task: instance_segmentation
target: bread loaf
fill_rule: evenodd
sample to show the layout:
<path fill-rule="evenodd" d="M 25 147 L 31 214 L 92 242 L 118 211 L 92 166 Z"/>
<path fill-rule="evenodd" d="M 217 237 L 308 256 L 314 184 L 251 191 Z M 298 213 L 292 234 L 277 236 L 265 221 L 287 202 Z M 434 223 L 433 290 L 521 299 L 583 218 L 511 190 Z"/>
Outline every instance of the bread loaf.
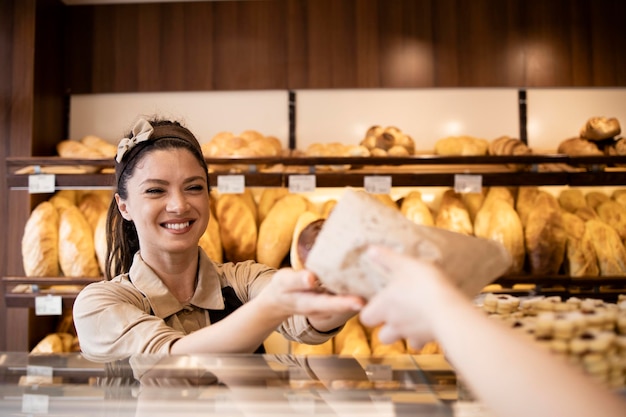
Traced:
<path fill-rule="evenodd" d="M 290 250 L 290 262 L 292 269 L 299 270 L 304 268 L 304 262 L 309 252 L 313 245 L 321 227 L 323 220 L 319 214 L 308 211 L 304 211 L 298 218 L 293 233 Z"/>
<path fill-rule="evenodd" d="M 405 217 L 417 224 L 432 226 L 434 225 L 434 219 L 429 207 L 423 202 L 420 191 L 412 191 L 403 198 L 400 210 Z"/>
<path fill-rule="evenodd" d="M 498 242 L 503 245 L 510 255 L 512 260 L 508 273 L 519 273 L 523 270 L 525 257 L 524 232 L 520 218 L 513 206 L 513 200 L 509 190 L 501 187 L 492 187 L 487 194 L 485 201 L 476 215 L 474 223 L 474 232 L 475 236 Z"/>
<path fill-rule="evenodd" d="M 267 188 L 263 189 L 259 199 L 258 208 L 258 224 L 260 225 L 264 220 L 273 205 L 281 198 L 289 194 L 289 189 L 282 187 L 278 187 L 276 188 Z"/>
<path fill-rule="evenodd" d="M 216 214 L 219 224 L 220 236 L 226 259 L 233 262 L 237 262 L 255 259 L 258 232 L 256 222 L 253 214 L 250 208 L 241 195 L 233 194 L 223 194 L 218 199 L 216 203 Z"/>
<path fill-rule="evenodd" d="M 26 276 L 45 277 L 55 277 L 59 275 L 59 237 L 58 233 L 59 219 L 57 209 L 49 202 L 44 201 L 35 207 L 25 225 L 21 246 L 23 265 Z"/>
<path fill-rule="evenodd" d="M 609 200 L 610 198 L 608 195 L 600 191 L 591 191 L 585 194 L 585 199 L 588 207 L 589 207 L 595 210 L 599 205 Z"/>
<path fill-rule="evenodd" d="M 362 356 L 366 357 L 371 355 L 371 350 L 367 335 L 365 330 L 358 318 L 358 316 L 354 316 L 347 321 L 342 329 L 334 338 L 334 353 L 340 355 L 353 356 L 357 357 Z"/>
<path fill-rule="evenodd" d="M 211 260 L 217 263 L 223 263 L 223 249 L 221 241 L 219 223 L 212 213 L 206 229 L 199 241 L 199 245 Z"/>
<path fill-rule="evenodd" d="M 558 199 L 560 204 L 561 208 L 570 213 L 574 213 L 580 208 L 586 207 L 587 203 L 583 193 L 580 189 L 574 188 L 569 188 L 560 192 Z"/>
<path fill-rule="evenodd" d="M 91 227 L 80 210 L 75 206 L 70 206 L 60 210 L 59 221 L 59 261 L 61 270 L 65 276 L 74 277 L 96 277 L 100 275 L 100 269 L 96 257 L 94 243 L 94 236 Z"/>
<path fill-rule="evenodd" d="M 527 227 L 526 226 L 527 219 L 530 212 L 534 207 L 536 198 L 540 192 L 538 188 L 539 187 L 528 186 L 524 187 L 520 187 L 518 190 L 517 199 L 515 205 L 516 210 L 520 218 L 523 227 Z"/>
<path fill-rule="evenodd" d="M 475 156 L 486 155 L 489 147 L 489 142 L 484 139 L 467 136 L 455 136 L 453 137 L 448 137 L 437 140 L 435 144 L 435 154 L 440 155 L 450 155 Z"/>
<path fill-rule="evenodd" d="M 78 207 L 84 216 L 91 228 L 93 233 L 95 233 L 96 226 L 99 219 L 102 213 L 107 211 L 108 207 L 103 201 L 101 197 L 93 193 L 88 193 L 83 195 L 82 194 Z"/>
<path fill-rule="evenodd" d="M 81 138 L 81 143 L 90 148 L 100 153 L 103 157 L 107 157 L 114 158 L 117 153 L 117 146 L 97 136 L 93 135 L 89 135 Z"/>
<path fill-rule="evenodd" d="M 91 148 L 84 144 L 78 141 L 67 139 L 69 140 L 63 140 L 56 145 L 58 155 L 62 157 L 68 158 L 83 159 L 99 159 L 105 157 L 102 153 L 96 150 Z"/>
<path fill-rule="evenodd" d="M 587 231 L 584 220 L 574 214 L 567 212 L 563 212 L 562 217 L 564 229 L 567 236 L 566 249 L 565 270 L 566 274 L 573 277 L 586 276 L 598 276 L 600 272 L 597 259 L 593 245 L 592 238 Z"/>
<path fill-rule="evenodd" d="M 105 211 L 100 214 L 96 224 L 94 231 L 94 248 L 96 256 L 97 261 L 101 272 L 104 274 L 106 269 L 107 253 L 107 242 L 106 238 L 107 234 L 106 226 L 107 216 L 107 212 Z"/>
<path fill-rule="evenodd" d="M 614 137 L 621 133 L 621 128 L 619 122 L 616 118 L 598 117 L 591 117 L 580 130 L 580 137 L 592 140 L 602 140 Z"/>
<path fill-rule="evenodd" d="M 473 225 L 471 221 L 469 213 L 463 202 L 460 194 L 454 192 L 454 190 L 446 190 L 443 195 L 440 206 L 435 218 L 435 226 L 455 232 L 473 236 Z"/>
<path fill-rule="evenodd" d="M 610 199 L 596 206 L 596 211 L 598 214 L 599 218 L 616 230 L 622 240 L 626 240 L 626 209 L 614 200 Z"/>
<path fill-rule="evenodd" d="M 527 220 L 524 231 L 525 245 L 531 273 L 537 275 L 550 275 L 558 273 L 564 259 L 567 236 L 564 229 L 559 205 L 556 198 L 546 192 L 540 191 L 534 200 L 534 204 L 528 214 Z"/>
<path fill-rule="evenodd" d="M 575 137 L 564 140 L 561 142 L 557 148 L 557 152 L 563 154 L 571 156 L 582 156 L 603 155 L 603 153 L 596 144 L 586 139 Z"/>
<path fill-rule="evenodd" d="M 257 258 L 258 262 L 277 268 L 280 266 L 283 260 L 289 253 L 295 227 L 299 216 L 307 210 L 308 204 L 305 198 L 296 194 L 289 194 L 276 202 L 260 226 L 257 247 Z"/>
<path fill-rule="evenodd" d="M 612 227 L 600 220 L 594 219 L 586 221 L 585 225 L 590 236 L 597 257 L 601 276 L 614 276 L 626 274 L 626 251 L 623 243 L 617 232 Z"/>

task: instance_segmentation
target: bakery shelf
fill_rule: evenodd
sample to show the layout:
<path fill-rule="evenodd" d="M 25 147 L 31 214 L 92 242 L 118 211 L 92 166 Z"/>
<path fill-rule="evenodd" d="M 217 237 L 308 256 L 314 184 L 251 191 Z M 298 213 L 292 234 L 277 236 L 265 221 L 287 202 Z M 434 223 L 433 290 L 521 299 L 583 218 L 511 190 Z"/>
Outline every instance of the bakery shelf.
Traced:
<path fill-rule="evenodd" d="M 391 175 L 393 186 L 454 186 L 456 174 L 467 174 L 482 175 L 483 186 L 566 185 L 590 186 L 626 184 L 626 169 L 618 167 L 626 163 L 626 156 L 589 156 L 573 157 L 561 154 L 498 156 L 454 156 L 422 155 L 380 158 L 370 157 L 311 157 L 291 156 L 248 158 L 205 158 L 211 168 L 210 181 L 212 186 L 217 185 L 217 176 L 235 174 L 245 175 L 245 185 L 255 187 L 278 187 L 288 185 L 289 176 L 297 174 L 315 174 L 317 187 L 362 186 L 364 177 L 371 175 Z M 28 189 L 28 175 L 36 172 L 55 173 L 56 188 L 110 188 L 114 181 L 111 159 L 72 159 L 56 157 L 7 158 L 7 185 L 12 189 Z M 510 168 L 511 164 L 525 167 L 523 172 Z M 79 172 L 84 169 L 100 169 L 99 173 Z"/>
<path fill-rule="evenodd" d="M 72 308 L 75 299 L 80 289 L 84 286 L 94 282 L 101 281 L 104 277 L 34 277 L 11 276 L 1 278 L 4 287 L 5 303 L 6 307 L 29 308 L 35 308 L 35 297 L 50 295 L 62 296 L 63 308 Z M 18 291 L 14 290 L 20 286 L 27 287 L 28 292 Z"/>

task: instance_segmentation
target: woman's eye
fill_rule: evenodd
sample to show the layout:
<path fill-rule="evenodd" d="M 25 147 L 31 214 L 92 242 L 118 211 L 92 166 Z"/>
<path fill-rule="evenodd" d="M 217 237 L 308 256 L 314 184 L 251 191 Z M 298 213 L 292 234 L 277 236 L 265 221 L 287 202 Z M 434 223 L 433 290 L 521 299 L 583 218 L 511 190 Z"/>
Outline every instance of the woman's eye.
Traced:
<path fill-rule="evenodd" d="M 189 187 L 188 188 L 189 191 L 200 191 L 204 190 L 204 186 L 200 184 L 194 184 L 196 185 L 192 185 Z"/>
<path fill-rule="evenodd" d="M 163 190 L 158 188 L 151 188 L 146 190 L 146 194 L 159 194 L 163 192 Z"/>

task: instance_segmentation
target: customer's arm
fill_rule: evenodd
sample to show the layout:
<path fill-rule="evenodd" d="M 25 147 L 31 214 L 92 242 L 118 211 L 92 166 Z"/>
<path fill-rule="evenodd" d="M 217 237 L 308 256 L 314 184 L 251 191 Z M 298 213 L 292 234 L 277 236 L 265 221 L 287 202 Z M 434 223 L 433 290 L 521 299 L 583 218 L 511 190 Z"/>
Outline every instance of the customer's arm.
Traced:
<path fill-rule="evenodd" d="M 431 264 L 406 257 L 382 248 L 374 248 L 368 252 L 375 263 L 390 276 L 391 281 L 386 288 L 373 298 L 361 312 L 361 319 L 366 326 L 385 323 L 379 337 L 386 342 L 405 337 L 416 346 L 434 338 L 442 345 L 449 360 L 479 398 L 497 415 L 505 417 L 552 416 L 582 417 L 595 416 L 618 417 L 626 414 L 626 403 L 607 389 L 594 382 L 579 370 L 497 321 L 489 319 L 449 281 L 440 269 Z"/>

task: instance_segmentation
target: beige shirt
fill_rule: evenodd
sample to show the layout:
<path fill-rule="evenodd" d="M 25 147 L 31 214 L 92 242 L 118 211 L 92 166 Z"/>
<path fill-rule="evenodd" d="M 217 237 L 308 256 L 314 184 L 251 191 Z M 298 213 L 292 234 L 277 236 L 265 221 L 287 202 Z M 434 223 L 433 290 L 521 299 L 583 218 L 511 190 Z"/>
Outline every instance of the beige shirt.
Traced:
<path fill-rule="evenodd" d="M 111 280 L 90 284 L 81 291 L 73 307 L 74 321 L 83 354 L 88 359 L 101 362 L 123 359 L 137 353 L 168 354 L 173 343 L 187 334 L 210 325 L 208 310 L 221 310 L 225 307 L 221 288 L 231 286 L 243 304 L 258 295 L 274 274 L 274 269 L 252 261 L 236 263 L 216 264 L 199 248 L 199 270 L 196 291 L 188 303 L 182 304 L 174 297 L 153 270 L 144 262 L 139 253 L 135 255 L 130 271 Z M 303 343 L 318 344 L 327 340 L 335 334 L 320 333 L 313 329 L 304 316 L 292 316 L 276 329 L 288 339 Z"/>

